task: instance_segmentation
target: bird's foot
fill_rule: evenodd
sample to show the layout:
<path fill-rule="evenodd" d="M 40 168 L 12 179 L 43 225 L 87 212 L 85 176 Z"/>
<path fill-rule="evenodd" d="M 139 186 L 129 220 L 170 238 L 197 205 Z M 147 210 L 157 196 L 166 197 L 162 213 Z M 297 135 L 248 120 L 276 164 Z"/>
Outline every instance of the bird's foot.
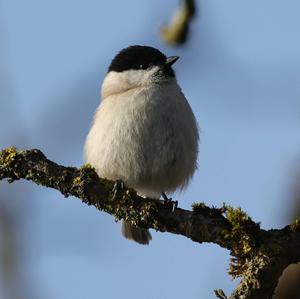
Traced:
<path fill-rule="evenodd" d="M 112 199 L 116 199 L 115 198 L 118 192 L 122 191 L 124 188 L 124 183 L 121 179 L 117 179 L 115 182 L 113 189 L 112 188 L 113 195 Z"/>
<path fill-rule="evenodd" d="M 174 212 L 178 205 L 178 201 L 172 201 L 172 198 L 168 198 L 166 194 L 163 191 L 162 196 L 164 200 L 165 205 L 170 206 L 170 204 L 172 208 L 172 212 Z"/>

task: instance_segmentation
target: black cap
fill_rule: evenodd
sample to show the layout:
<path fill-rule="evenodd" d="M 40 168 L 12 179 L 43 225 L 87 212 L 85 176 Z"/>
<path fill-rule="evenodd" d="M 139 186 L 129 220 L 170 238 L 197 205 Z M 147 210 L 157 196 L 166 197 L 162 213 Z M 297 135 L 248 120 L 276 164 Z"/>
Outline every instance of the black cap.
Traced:
<path fill-rule="evenodd" d="M 145 69 L 149 68 L 153 66 L 159 66 L 163 68 L 165 75 L 171 77 L 175 77 L 174 71 L 171 67 L 172 64 L 168 63 L 169 61 L 167 57 L 161 52 L 157 49 L 152 47 L 147 46 L 133 45 L 135 46 L 130 46 L 122 50 L 115 56 L 110 65 L 107 72 L 113 71 L 118 72 L 129 70 L 134 70 Z M 177 58 L 174 62 L 178 59 Z"/>

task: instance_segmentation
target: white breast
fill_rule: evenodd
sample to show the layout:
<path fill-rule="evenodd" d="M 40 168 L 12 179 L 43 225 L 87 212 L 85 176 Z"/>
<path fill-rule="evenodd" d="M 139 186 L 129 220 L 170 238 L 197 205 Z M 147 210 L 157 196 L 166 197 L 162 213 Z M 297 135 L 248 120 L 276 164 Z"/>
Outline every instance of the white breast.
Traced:
<path fill-rule="evenodd" d="M 141 194 L 151 197 L 158 197 L 163 192 L 171 192 L 178 188 L 183 188 L 195 172 L 198 149 L 198 132 L 196 122 L 191 109 L 175 80 L 164 84 L 157 84 L 131 89 L 125 92 L 109 96 L 101 103 L 96 112 L 93 124 L 87 137 L 85 147 L 85 160 L 95 168 L 99 176 L 114 180 L 121 179 L 129 186 L 134 188 Z"/>

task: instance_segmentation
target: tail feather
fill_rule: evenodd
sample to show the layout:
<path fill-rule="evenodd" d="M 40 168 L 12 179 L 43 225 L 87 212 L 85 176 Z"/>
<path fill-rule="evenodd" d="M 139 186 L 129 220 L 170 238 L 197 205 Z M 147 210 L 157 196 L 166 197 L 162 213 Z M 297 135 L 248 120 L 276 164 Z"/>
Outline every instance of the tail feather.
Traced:
<path fill-rule="evenodd" d="M 122 224 L 122 233 L 125 238 L 132 240 L 140 244 L 146 245 L 149 244 L 149 243 L 152 238 L 150 233 L 148 229 L 146 229 L 139 227 L 134 226 L 129 223 L 131 222 L 123 221 Z"/>

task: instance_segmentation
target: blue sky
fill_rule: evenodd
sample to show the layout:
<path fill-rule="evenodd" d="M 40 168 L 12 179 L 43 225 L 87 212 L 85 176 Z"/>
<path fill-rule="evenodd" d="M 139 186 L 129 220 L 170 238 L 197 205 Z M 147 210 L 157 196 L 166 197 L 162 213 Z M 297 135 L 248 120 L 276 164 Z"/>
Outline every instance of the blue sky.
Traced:
<path fill-rule="evenodd" d="M 194 111 L 201 128 L 199 168 L 187 191 L 172 196 L 179 200 L 180 207 L 189 208 L 192 202 L 199 201 L 218 206 L 225 202 L 236 207 L 240 206 L 265 228 L 280 227 L 287 224 L 293 211 L 291 187 L 300 164 L 300 80 L 299 1 L 259 0 L 248 1 L 228 0 L 199 1 L 199 13 L 192 25 L 191 39 L 181 48 L 170 48 L 161 42 L 158 35 L 158 27 L 168 20 L 178 1 L 121 1 L 17 0 L 0 0 L 0 66 L 0 147 L 15 145 L 21 148 L 40 148 L 50 158 L 62 164 L 80 166 L 82 162 L 82 148 L 95 109 L 99 103 L 100 85 L 110 61 L 120 49 L 131 44 L 145 44 L 155 46 L 168 55 L 181 56 L 175 67 L 179 82 Z M 137 245 L 122 238 L 119 223 L 115 223 L 112 217 L 84 205 L 77 199 L 65 199 L 56 191 L 39 187 L 29 183 L 19 182 L 9 186 L 5 183 L 0 184 L 2 198 L 14 198 L 6 206 L 15 219 L 18 266 L 29 292 L 37 298 L 55 299 L 108 298 L 214 298 L 213 289 L 222 288 L 228 294 L 235 284 L 227 274 L 229 253 L 213 244 L 196 244 L 182 237 L 153 232 L 153 242 L 147 247 Z"/>

